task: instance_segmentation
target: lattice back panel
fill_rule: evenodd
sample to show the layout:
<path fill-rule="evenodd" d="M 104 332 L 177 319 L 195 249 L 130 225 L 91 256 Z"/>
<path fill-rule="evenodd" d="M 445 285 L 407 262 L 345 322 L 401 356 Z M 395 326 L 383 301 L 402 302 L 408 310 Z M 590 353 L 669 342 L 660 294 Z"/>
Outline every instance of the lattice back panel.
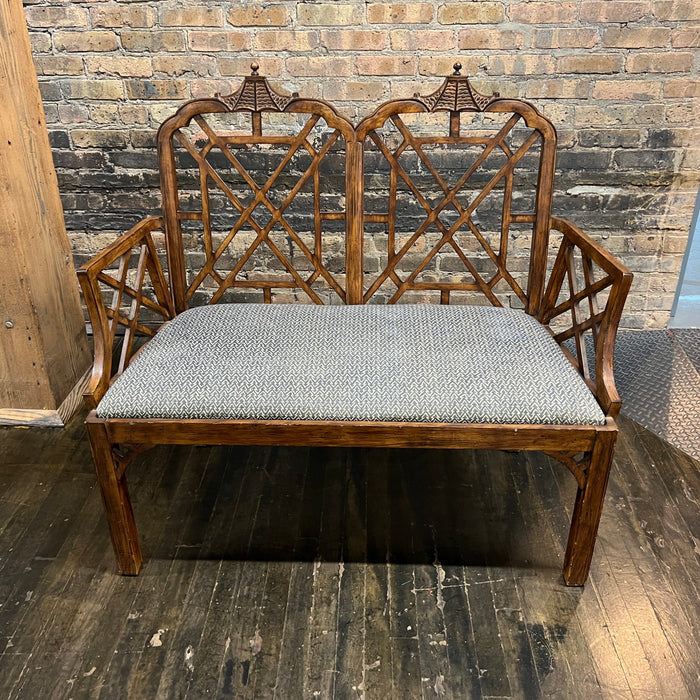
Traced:
<path fill-rule="evenodd" d="M 248 113 L 198 114 L 174 132 L 171 139 L 177 170 L 177 216 L 182 233 L 186 274 L 186 298 L 188 305 L 233 301 L 300 301 L 318 303 L 345 302 L 345 141 L 343 135 L 315 113 Z"/>
<path fill-rule="evenodd" d="M 514 306 L 520 308 L 528 304 L 528 266 L 536 217 L 536 192 L 542 152 L 542 133 L 528 126 L 518 114 L 469 112 L 405 112 L 413 107 L 407 101 L 396 105 L 397 113 L 391 114 L 382 125 L 369 131 L 365 143 L 365 274 L 364 297 L 366 302 L 406 303 L 427 301 Z"/>

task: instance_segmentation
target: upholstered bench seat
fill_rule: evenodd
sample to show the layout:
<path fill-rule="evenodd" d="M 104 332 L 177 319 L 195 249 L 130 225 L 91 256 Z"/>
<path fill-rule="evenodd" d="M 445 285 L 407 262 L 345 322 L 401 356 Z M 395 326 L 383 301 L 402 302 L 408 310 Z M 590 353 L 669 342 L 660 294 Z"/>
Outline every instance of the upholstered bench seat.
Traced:
<path fill-rule="evenodd" d="M 100 418 L 236 419 L 437 422 L 460 423 L 603 425 L 606 418 L 587 386 L 545 327 L 522 311 L 494 307 L 414 305 L 329 306 L 301 305 L 220 304 L 188 309 L 164 326 L 105 394 L 96 411 Z"/>

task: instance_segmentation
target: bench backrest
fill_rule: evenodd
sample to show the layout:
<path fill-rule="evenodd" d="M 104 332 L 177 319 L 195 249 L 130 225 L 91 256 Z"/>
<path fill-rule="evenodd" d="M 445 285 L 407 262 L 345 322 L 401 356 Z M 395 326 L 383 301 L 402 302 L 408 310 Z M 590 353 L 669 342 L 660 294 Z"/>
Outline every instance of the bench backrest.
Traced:
<path fill-rule="evenodd" d="M 355 127 L 325 101 L 277 93 L 255 69 L 234 94 L 187 102 L 159 129 L 158 140 L 170 283 L 177 312 L 193 304 L 241 299 L 266 301 L 307 300 L 316 303 L 362 303 L 428 301 L 518 305 L 536 314 L 542 298 L 545 280 L 556 143 L 555 127 L 526 101 L 480 95 L 455 65 L 455 71 L 434 94 L 386 102 Z"/>

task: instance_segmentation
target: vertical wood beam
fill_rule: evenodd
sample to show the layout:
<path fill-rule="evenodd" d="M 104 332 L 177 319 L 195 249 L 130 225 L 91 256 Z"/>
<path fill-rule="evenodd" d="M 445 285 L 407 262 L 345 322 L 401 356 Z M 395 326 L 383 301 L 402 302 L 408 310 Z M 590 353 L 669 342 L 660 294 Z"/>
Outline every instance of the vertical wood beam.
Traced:
<path fill-rule="evenodd" d="M 91 363 L 91 357 L 58 187 L 22 3 L 18 0 L 3 0 L 0 4 L 0 187 L 0 424 L 45 424 L 62 425 L 79 405 L 83 379 Z"/>
<path fill-rule="evenodd" d="M 348 304 L 361 304 L 363 300 L 363 272 L 364 200 L 364 154 L 363 143 L 356 141 L 347 141 L 346 146 L 346 286 L 346 299 Z"/>

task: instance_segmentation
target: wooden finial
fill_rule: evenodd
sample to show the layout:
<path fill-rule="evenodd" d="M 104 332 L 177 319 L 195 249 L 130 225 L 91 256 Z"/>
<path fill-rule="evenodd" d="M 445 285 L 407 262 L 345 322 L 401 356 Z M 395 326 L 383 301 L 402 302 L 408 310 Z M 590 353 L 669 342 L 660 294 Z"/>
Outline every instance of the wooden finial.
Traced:
<path fill-rule="evenodd" d="M 259 65 L 257 62 L 253 62 L 250 66 L 252 73 L 250 73 L 254 76 L 258 76 Z"/>
<path fill-rule="evenodd" d="M 454 74 L 452 75 L 459 76 L 460 72 L 462 68 L 462 64 L 458 62 L 456 62 L 453 66 L 454 70 Z"/>

